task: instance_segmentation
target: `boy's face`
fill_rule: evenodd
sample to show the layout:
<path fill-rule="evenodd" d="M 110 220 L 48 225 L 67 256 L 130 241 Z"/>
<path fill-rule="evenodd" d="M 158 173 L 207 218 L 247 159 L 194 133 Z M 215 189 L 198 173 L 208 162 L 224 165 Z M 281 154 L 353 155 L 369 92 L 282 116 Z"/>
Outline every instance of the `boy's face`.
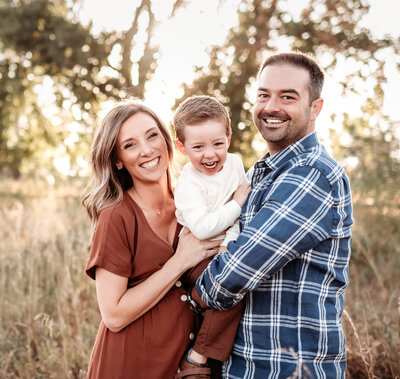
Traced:
<path fill-rule="evenodd" d="M 230 139 L 226 134 L 226 129 L 223 123 L 217 120 L 210 119 L 198 124 L 193 124 L 185 126 L 184 131 L 185 142 L 183 144 L 181 141 L 177 140 L 178 149 L 184 154 L 188 156 L 195 169 L 207 175 L 213 175 L 221 170 L 226 160 Z"/>

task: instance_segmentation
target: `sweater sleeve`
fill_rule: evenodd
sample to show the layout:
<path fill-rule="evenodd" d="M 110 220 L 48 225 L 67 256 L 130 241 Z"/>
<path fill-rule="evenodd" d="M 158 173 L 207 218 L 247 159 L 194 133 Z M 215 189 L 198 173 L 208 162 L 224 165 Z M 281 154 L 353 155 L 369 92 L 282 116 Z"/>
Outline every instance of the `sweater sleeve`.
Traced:
<path fill-rule="evenodd" d="M 175 202 L 177 210 L 177 217 L 179 222 L 190 229 L 190 230 L 198 239 L 204 239 L 212 237 L 222 232 L 232 225 L 239 216 L 242 209 L 237 202 L 233 200 L 219 206 L 214 210 L 210 212 L 208 211 L 205 197 L 200 188 L 196 185 L 188 181 L 178 181 L 175 190 Z"/>
<path fill-rule="evenodd" d="M 235 241 L 237 238 L 240 232 L 239 223 L 239 219 L 237 219 L 233 225 L 228 229 L 227 229 L 225 237 L 222 243 L 221 242 L 221 246 L 227 246 L 229 241 Z"/>

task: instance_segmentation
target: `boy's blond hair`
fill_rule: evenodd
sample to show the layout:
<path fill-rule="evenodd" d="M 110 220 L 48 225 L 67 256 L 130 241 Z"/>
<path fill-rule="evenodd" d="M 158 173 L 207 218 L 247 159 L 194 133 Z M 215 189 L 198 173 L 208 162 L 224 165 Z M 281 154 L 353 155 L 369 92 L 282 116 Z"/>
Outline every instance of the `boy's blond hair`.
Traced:
<path fill-rule="evenodd" d="M 182 102 L 175 111 L 173 119 L 173 125 L 175 130 L 176 138 L 183 143 L 185 142 L 184 133 L 184 128 L 188 125 L 204 122 L 208 120 L 218 120 L 225 125 L 227 138 L 231 135 L 231 123 L 229 115 L 226 109 L 219 101 L 212 97 L 208 96 L 191 96 Z"/>

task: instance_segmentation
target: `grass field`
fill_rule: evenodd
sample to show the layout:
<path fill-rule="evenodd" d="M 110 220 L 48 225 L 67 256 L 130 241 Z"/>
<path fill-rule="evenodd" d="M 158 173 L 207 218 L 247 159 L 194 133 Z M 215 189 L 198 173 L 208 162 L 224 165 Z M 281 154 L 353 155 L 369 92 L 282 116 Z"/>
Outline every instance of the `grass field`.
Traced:
<path fill-rule="evenodd" d="M 89 222 L 80 204 L 79 195 L 84 186 L 78 182 L 60 183 L 55 186 L 33 180 L 19 181 L 2 180 L 0 186 L 0 378 L 84 378 L 90 353 L 100 319 L 96 299 L 94 282 L 85 275 L 84 268 L 88 256 L 89 236 Z M 400 372 L 400 235 L 400 220 L 399 209 L 376 209 L 372 206 L 361 206 L 356 203 L 355 211 L 356 225 L 354 232 L 353 253 L 350 277 L 351 284 L 347 293 L 346 308 L 343 318 L 347 339 L 348 363 L 347 378 L 400 378 Z"/>

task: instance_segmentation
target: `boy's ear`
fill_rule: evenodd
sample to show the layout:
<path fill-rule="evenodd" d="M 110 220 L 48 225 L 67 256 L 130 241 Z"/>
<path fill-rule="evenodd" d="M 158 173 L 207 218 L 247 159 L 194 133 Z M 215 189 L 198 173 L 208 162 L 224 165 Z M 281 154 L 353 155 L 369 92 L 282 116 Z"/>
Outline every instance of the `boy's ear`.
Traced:
<path fill-rule="evenodd" d="M 186 151 L 184 147 L 184 145 L 181 141 L 177 139 L 176 142 L 177 147 L 180 152 L 184 155 L 187 155 Z"/>
<path fill-rule="evenodd" d="M 229 148 L 230 144 L 232 134 L 231 134 L 227 137 L 228 141 L 228 146 Z"/>

